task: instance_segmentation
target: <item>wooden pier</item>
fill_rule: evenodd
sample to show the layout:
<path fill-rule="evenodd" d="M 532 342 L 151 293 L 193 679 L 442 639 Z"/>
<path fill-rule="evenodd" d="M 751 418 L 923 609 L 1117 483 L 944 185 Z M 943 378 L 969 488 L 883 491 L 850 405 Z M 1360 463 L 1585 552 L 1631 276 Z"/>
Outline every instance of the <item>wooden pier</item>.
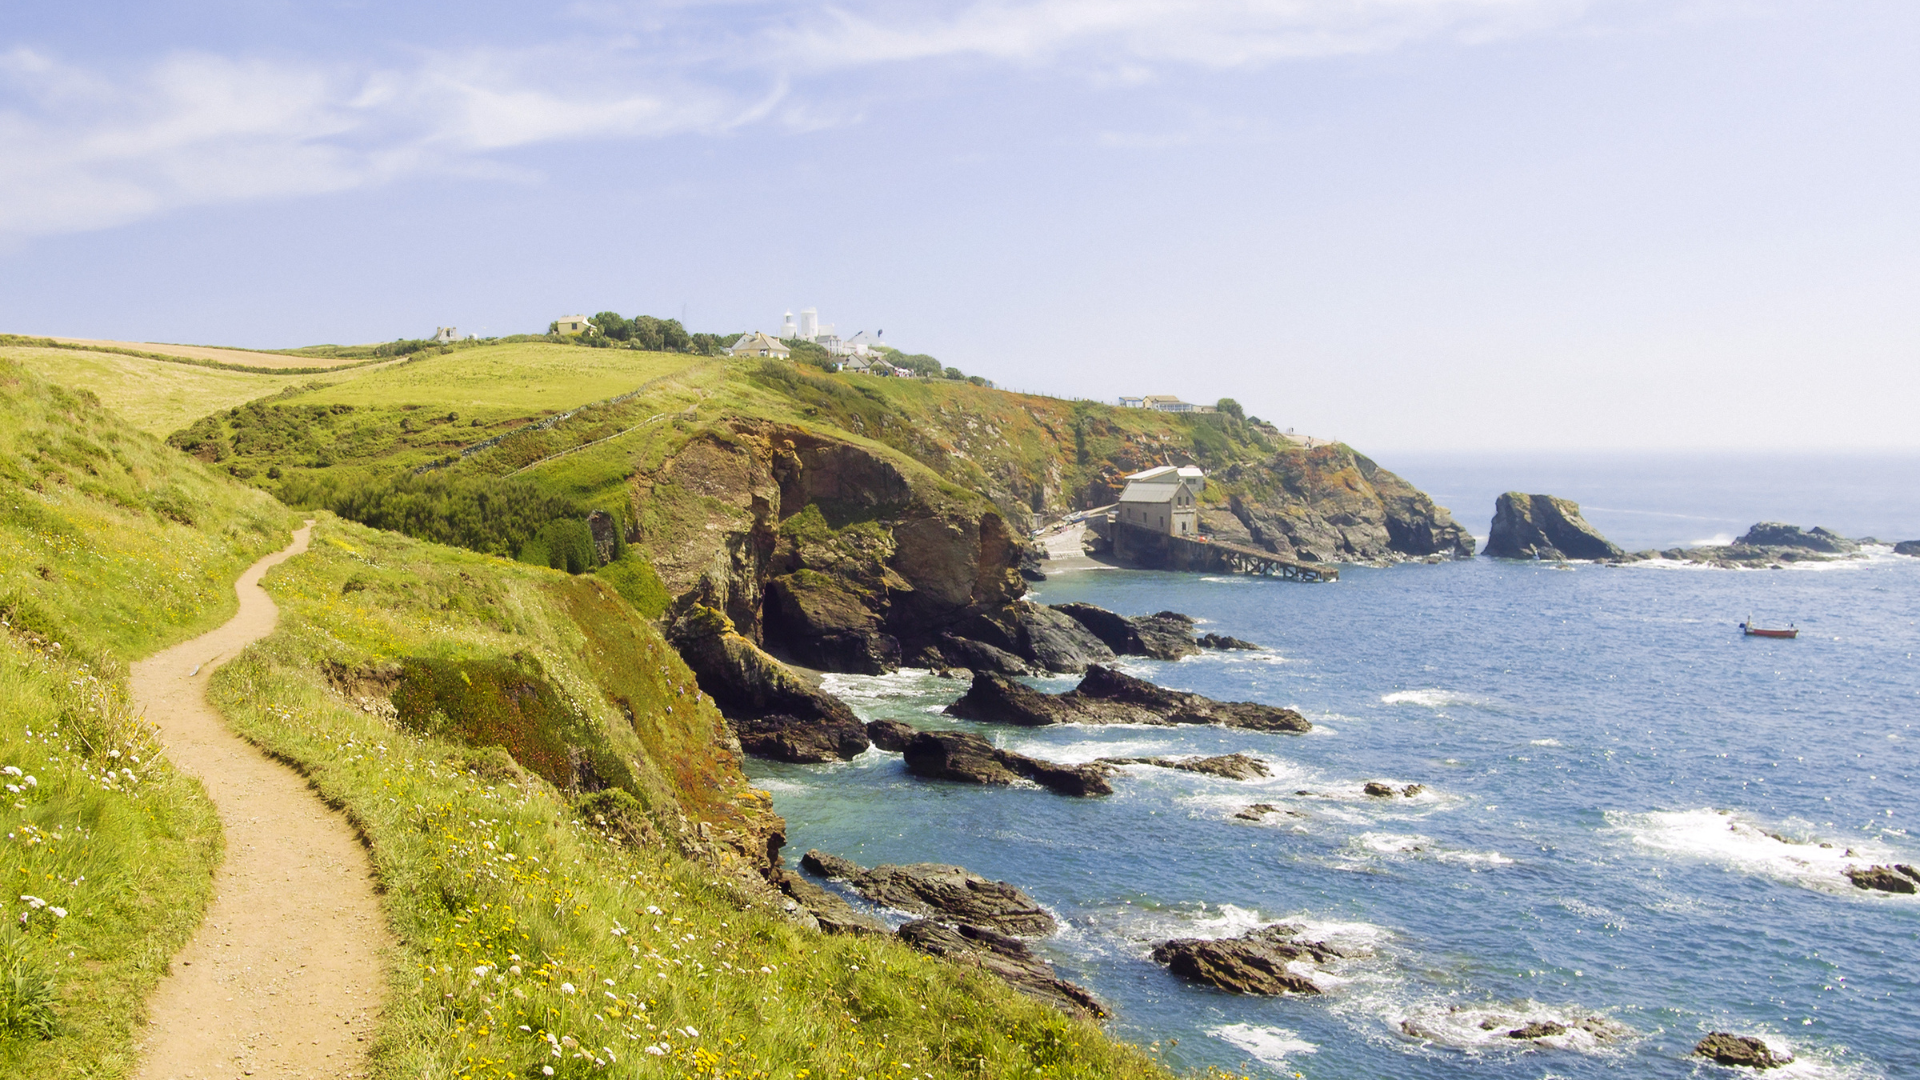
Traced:
<path fill-rule="evenodd" d="M 1109 524 L 1111 544 L 1115 558 L 1124 565 L 1140 568 L 1209 573 L 1228 573 L 1270 577 L 1299 582 L 1325 582 L 1338 580 L 1339 568 L 1329 565 L 1302 561 L 1291 557 L 1241 545 L 1169 535 L 1129 523 L 1114 521 Z"/>

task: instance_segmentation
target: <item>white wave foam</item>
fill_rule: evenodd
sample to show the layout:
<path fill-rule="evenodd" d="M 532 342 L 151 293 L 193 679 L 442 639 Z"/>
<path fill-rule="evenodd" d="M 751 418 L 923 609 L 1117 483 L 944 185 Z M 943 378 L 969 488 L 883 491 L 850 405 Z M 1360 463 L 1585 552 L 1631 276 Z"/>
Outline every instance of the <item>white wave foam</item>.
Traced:
<path fill-rule="evenodd" d="M 1394 705 L 1408 704 L 1437 709 L 1450 706 L 1477 704 L 1476 699 L 1463 693 L 1434 688 L 1392 692 L 1382 696 L 1380 700 L 1383 704 Z"/>
<path fill-rule="evenodd" d="M 793 794 L 802 793 L 814 790 L 814 785 L 784 779 L 769 777 L 760 777 L 751 781 L 753 785 L 772 794 Z"/>
<path fill-rule="evenodd" d="M 1529 1000 L 1506 1006 L 1473 1006 L 1435 1001 L 1418 1002 L 1404 1008 L 1388 1008 L 1380 1016 L 1403 1037 L 1427 1044 L 1473 1053 L 1504 1050 L 1522 1051 L 1535 1047 L 1584 1052 L 1614 1050 L 1633 1036 L 1631 1029 L 1611 1019 L 1576 1008 L 1556 1007 Z M 1558 1031 L 1533 1038 L 1515 1038 L 1509 1033 L 1526 1029 L 1531 1025 L 1540 1025 L 1535 1030 Z"/>
<path fill-rule="evenodd" d="M 1732 533 L 1722 532 L 1707 538 L 1694 540 L 1684 546 L 1691 547 L 1721 547 L 1731 545 L 1736 538 Z"/>
<path fill-rule="evenodd" d="M 1242 1023 L 1210 1029 L 1206 1033 L 1232 1045 L 1265 1064 L 1277 1066 L 1283 1065 L 1289 1055 L 1311 1054 L 1317 1052 L 1317 1046 L 1300 1038 L 1296 1032 L 1287 1029 L 1272 1027 L 1259 1027 Z"/>
<path fill-rule="evenodd" d="M 1364 857 L 1371 855 L 1416 858 L 1429 858 L 1440 862 L 1474 866 L 1499 866 L 1510 865 L 1515 861 L 1494 851 L 1480 851 L 1446 848 L 1424 835 L 1377 832 L 1364 832 L 1350 839 L 1347 845 L 1349 850 Z"/>
<path fill-rule="evenodd" d="M 1796 841 L 1727 811 L 1708 808 L 1688 811 L 1663 811 L 1640 814 L 1607 813 L 1609 822 L 1643 848 L 1719 864 L 1733 870 L 1761 875 L 1820 891 L 1855 893 L 1845 871 L 1906 860 L 1890 849 L 1863 841 Z"/>
<path fill-rule="evenodd" d="M 1540 739 L 1530 740 L 1530 745 L 1545 747 L 1559 747 L 1563 745 L 1559 740 L 1550 737 Z"/>

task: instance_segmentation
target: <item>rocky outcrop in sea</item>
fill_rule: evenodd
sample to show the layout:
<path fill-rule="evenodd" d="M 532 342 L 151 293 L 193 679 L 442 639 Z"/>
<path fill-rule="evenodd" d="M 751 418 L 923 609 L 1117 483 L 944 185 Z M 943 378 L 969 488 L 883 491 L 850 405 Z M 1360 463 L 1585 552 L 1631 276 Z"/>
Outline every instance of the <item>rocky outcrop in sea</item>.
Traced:
<path fill-rule="evenodd" d="M 869 743 L 864 726 L 845 703 L 806 684 L 790 670 L 735 631 L 730 619 L 713 609 L 698 605 L 672 625 L 669 637 L 694 673 L 702 690 L 711 696 L 730 724 L 744 752 L 761 758 L 802 763 L 848 760 L 866 750 Z"/>
<path fill-rule="evenodd" d="M 1111 794 L 1110 768 L 1101 764 L 1065 765 L 1049 762 L 996 747 L 977 734 L 949 731 L 919 731 L 904 740 L 901 750 L 907 770 L 915 776 L 959 782 L 1003 786 L 1025 779 L 1063 795 L 1076 796 L 1101 796 Z"/>
<path fill-rule="evenodd" d="M 1155 944 L 1150 957 L 1180 978 L 1240 994 L 1271 996 L 1285 994 L 1315 995 L 1322 992 L 1309 976 L 1295 969 L 1330 962 L 1344 954 L 1325 943 L 1303 940 L 1301 927 L 1277 922 L 1230 939 L 1172 939 Z"/>
<path fill-rule="evenodd" d="M 1577 503 L 1549 495 L 1508 492 L 1498 498 L 1485 552 L 1488 557 L 1514 559 L 1544 559 L 1619 560 L 1626 553 L 1608 540 L 1582 518 Z"/>
<path fill-rule="evenodd" d="M 1210 724 L 1272 732 L 1299 733 L 1311 730 L 1311 723 L 1293 709 L 1254 703 L 1221 702 L 1195 694 L 1164 689 L 1105 666 L 1091 666 L 1079 686 L 1064 694 L 1048 694 L 994 673 L 977 673 L 969 691 L 945 710 L 948 715 L 981 722 L 1034 726 L 1062 723 L 1175 725 L 1184 724 Z"/>
<path fill-rule="evenodd" d="M 1785 1066 L 1794 1060 L 1792 1056 L 1776 1054 L 1761 1039 L 1722 1032 L 1713 1032 L 1702 1039 L 1694 1048 L 1694 1054 L 1714 1061 L 1719 1064 L 1732 1067 L 1744 1067 L 1761 1070 Z"/>
<path fill-rule="evenodd" d="M 902 865 L 884 864 L 867 869 L 850 860 L 811 849 L 801 858 L 802 869 L 828 879 L 842 881 L 868 901 L 912 914 L 985 926 L 1007 934 L 1029 937 L 1043 936 L 1057 930 L 1056 920 L 1018 887 L 1005 882 L 992 881 L 956 865 L 922 863 Z"/>
<path fill-rule="evenodd" d="M 1034 955 L 1030 948 L 1018 938 L 976 925 L 927 919 L 906 923 L 896 932 L 899 939 L 919 950 L 966 966 L 975 966 L 1007 983 L 1015 989 L 1070 1014 L 1099 1019 L 1109 1015 L 1089 991 L 1055 975 L 1052 965 Z"/>
<path fill-rule="evenodd" d="M 1775 568 L 1801 562 L 1821 562 L 1860 557 L 1860 548 L 1869 541 L 1852 540 L 1821 527 L 1804 530 L 1797 526 L 1776 522 L 1760 522 L 1730 544 L 1643 551 L 1633 555 L 1635 559 L 1658 558 L 1703 564 L 1721 568 Z"/>
<path fill-rule="evenodd" d="M 1920 886 L 1920 871 L 1908 864 L 1896 864 L 1891 866 L 1876 865 L 1866 868 L 1852 868 L 1845 871 L 1846 876 L 1859 889 L 1901 894 L 1914 894 Z"/>

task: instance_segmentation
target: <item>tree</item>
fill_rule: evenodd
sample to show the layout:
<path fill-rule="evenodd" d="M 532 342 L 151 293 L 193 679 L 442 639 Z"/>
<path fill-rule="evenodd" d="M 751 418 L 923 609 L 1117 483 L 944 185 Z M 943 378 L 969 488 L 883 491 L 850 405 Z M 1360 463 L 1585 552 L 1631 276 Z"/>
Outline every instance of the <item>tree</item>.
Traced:
<path fill-rule="evenodd" d="M 589 324 L 596 328 L 600 334 L 612 340 L 627 341 L 631 335 L 631 326 L 628 320 L 614 311 L 603 311 L 592 316 L 588 320 Z"/>
<path fill-rule="evenodd" d="M 1215 406 L 1218 412 L 1231 416 L 1237 420 L 1243 421 L 1247 418 L 1243 408 L 1234 398 L 1220 398 Z"/>

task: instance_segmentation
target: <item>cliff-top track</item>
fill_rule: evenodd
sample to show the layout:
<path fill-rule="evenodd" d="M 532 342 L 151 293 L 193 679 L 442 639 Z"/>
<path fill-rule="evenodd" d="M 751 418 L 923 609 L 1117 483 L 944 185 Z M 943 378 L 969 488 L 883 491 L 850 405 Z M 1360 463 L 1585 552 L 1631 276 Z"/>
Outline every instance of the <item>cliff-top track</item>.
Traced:
<path fill-rule="evenodd" d="M 254 564 L 238 580 L 239 612 L 220 628 L 133 665 L 130 684 L 137 705 L 158 729 L 174 766 L 200 780 L 216 805 L 225 838 L 225 858 L 215 875 L 212 900 L 198 934 L 181 950 L 150 1001 L 150 1015 L 138 1077 L 149 1080 L 221 1077 L 334 1078 L 365 1075 L 370 1032 L 384 993 L 384 956 L 389 940 L 366 853 L 342 816 L 328 809 L 300 776 L 232 733 L 205 696 L 211 670 L 273 630 L 279 612 L 259 584 L 268 568 L 306 550 L 313 522 L 306 523 L 289 547 Z"/>

